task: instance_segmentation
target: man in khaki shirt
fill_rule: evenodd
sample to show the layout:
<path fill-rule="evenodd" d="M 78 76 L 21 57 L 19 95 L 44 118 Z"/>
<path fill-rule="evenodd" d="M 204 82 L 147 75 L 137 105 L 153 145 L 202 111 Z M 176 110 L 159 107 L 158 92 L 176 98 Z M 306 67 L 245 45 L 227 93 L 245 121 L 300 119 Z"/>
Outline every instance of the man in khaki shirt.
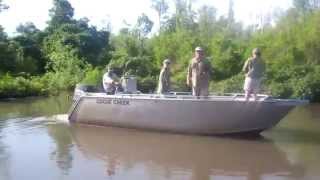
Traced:
<path fill-rule="evenodd" d="M 212 68 L 210 62 L 205 58 L 203 49 L 201 47 L 197 47 L 196 49 L 195 47 L 195 56 L 191 61 L 188 68 L 187 81 L 187 85 L 192 87 L 192 94 L 195 96 L 208 96 L 209 94 L 208 90 L 209 86 L 209 83 L 212 72 Z"/>

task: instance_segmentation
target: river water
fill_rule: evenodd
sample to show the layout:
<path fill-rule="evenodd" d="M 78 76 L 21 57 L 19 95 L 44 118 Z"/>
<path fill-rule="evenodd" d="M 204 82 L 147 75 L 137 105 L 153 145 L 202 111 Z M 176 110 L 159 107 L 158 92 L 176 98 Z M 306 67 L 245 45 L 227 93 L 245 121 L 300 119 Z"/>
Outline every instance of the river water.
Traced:
<path fill-rule="evenodd" d="M 302 179 L 315 180 L 320 180 L 320 105 L 312 105 L 295 109 L 273 129 L 263 133 L 261 137 L 253 138 L 219 137 L 197 136 L 149 132 L 107 127 L 98 127 L 82 125 L 69 125 L 66 114 L 71 103 L 67 95 L 62 95 L 57 97 L 45 98 L 31 98 L 16 100 L 0 101 L 0 180 L 42 179 L 47 180 L 79 180 L 83 179 L 102 180 L 110 179 L 115 180 L 240 180 L 298 180 Z"/>

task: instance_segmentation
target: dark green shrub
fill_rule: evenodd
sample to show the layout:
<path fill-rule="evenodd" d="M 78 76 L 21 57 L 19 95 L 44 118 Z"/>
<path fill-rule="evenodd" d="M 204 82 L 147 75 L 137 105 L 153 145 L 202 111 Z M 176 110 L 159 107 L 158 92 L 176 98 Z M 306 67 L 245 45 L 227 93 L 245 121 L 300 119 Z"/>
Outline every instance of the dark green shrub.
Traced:
<path fill-rule="evenodd" d="M 155 91 L 156 90 L 157 82 L 156 78 L 154 77 L 148 77 L 144 78 L 138 78 L 138 90 L 144 93 L 151 93 Z"/>

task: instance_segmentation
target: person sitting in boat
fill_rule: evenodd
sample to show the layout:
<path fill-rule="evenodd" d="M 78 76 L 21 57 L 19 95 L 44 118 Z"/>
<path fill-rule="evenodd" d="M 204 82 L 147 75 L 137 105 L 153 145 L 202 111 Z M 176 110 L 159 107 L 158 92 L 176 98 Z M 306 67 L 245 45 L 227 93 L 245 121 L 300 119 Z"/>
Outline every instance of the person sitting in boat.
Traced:
<path fill-rule="evenodd" d="M 163 65 L 161 71 L 160 70 L 159 81 L 157 93 L 160 94 L 168 94 L 170 91 L 171 84 L 170 81 L 170 65 L 171 61 L 169 59 L 165 59 L 163 62 Z"/>
<path fill-rule="evenodd" d="M 115 94 L 116 91 L 120 89 L 121 89 L 121 84 L 117 75 L 115 74 L 114 69 L 115 68 L 109 67 L 108 66 L 107 71 L 103 76 L 103 87 L 106 93 L 109 94 Z"/>
<path fill-rule="evenodd" d="M 209 90 L 208 92 L 210 78 L 212 74 L 212 68 L 210 62 L 205 58 L 204 51 L 201 47 L 196 47 L 195 50 L 195 55 L 190 64 L 189 64 L 187 76 L 187 85 L 192 87 L 192 95 L 197 96 L 208 96 L 209 94 Z"/>
<path fill-rule="evenodd" d="M 265 70 L 265 65 L 262 59 L 261 58 L 261 52 L 259 48 L 255 48 L 252 52 L 252 57 L 249 58 L 245 63 L 243 67 L 243 70 L 245 74 L 244 90 L 245 92 L 245 99 L 247 102 L 250 98 L 251 94 L 253 94 L 254 101 L 255 100 L 257 100 L 257 94 L 260 88 L 260 86 L 261 80 Z"/>

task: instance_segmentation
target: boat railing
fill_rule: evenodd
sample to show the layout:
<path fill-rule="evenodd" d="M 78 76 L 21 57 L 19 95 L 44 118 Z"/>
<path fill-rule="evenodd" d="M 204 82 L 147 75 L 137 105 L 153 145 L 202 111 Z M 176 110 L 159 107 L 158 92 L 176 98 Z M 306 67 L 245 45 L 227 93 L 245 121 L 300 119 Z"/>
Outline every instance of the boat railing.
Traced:
<path fill-rule="evenodd" d="M 138 98 L 159 99 L 179 99 L 208 100 L 212 100 L 227 99 L 235 101 L 239 101 L 244 100 L 245 95 L 241 93 L 210 93 L 209 96 L 194 96 L 189 92 L 171 92 L 167 94 L 151 94 L 137 93 L 132 94 L 124 93 L 118 93 L 112 96 L 124 98 Z M 270 96 L 263 94 L 259 94 L 257 95 L 258 101 L 261 101 L 266 100 L 270 98 Z M 86 95 L 91 96 L 96 96 L 107 95 L 104 93 L 86 93 Z"/>
<path fill-rule="evenodd" d="M 194 96 L 190 94 L 192 93 L 186 92 L 174 92 L 167 94 L 142 94 L 144 93 L 136 94 L 124 94 L 120 93 L 113 95 L 108 95 L 105 93 L 91 93 L 87 92 L 82 96 L 97 97 L 102 97 L 104 96 L 109 97 L 122 98 L 143 99 L 152 99 L 157 100 L 155 99 L 162 100 L 160 99 L 171 100 L 182 100 L 203 101 L 230 101 L 241 102 L 246 101 L 245 98 L 245 94 L 239 93 L 224 93 L 220 94 L 212 93 L 211 92 L 209 96 Z M 309 101 L 307 100 L 291 99 L 276 99 L 271 97 L 271 96 L 263 94 L 259 94 L 258 93 L 256 102 L 267 102 L 272 103 L 279 102 L 286 103 L 284 104 L 292 103 L 296 105 L 305 105 L 309 103 Z M 250 101 L 254 102 L 251 97 Z"/>
<path fill-rule="evenodd" d="M 118 93 L 112 96 L 116 97 L 125 98 L 138 98 L 157 99 L 176 99 L 195 100 L 220 100 L 218 99 L 224 100 L 228 99 L 229 100 L 236 101 L 240 101 L 244 100 L 244 94 L 238 93 L 226 93 L 222 94 L 212 93 L 211 92 L 209 96 L 194 96 L 189 92 L 171 92 L 167 94 L 142 94 L 144 93 L 136 94 Z M 258 101 L 266 100 L 266 99 L 270 98 L 270 96 L 262 94 L 260 94 L 256 97 L 258 97 Z M 88 96 L 94 96 L 99 95 L 97 96 L 105 95 L 105 93 L 98 93 L 100 94 L 94 93 L 87 93 Z"/>
<path fill-rule="evenodd" d="M 245 98 L 245 94 L 239 93 L 230 93 L 230 94 L 233 98 L 233 100 L 237 100 L 241 99 L 241 100 Z M 257 100 L 259 101 L 263 101 L 268 99 L 271 98 L 269 95 L 263 94 L 257 94 Z M 228 96 L 228 93 L 227 94 Z"/>

